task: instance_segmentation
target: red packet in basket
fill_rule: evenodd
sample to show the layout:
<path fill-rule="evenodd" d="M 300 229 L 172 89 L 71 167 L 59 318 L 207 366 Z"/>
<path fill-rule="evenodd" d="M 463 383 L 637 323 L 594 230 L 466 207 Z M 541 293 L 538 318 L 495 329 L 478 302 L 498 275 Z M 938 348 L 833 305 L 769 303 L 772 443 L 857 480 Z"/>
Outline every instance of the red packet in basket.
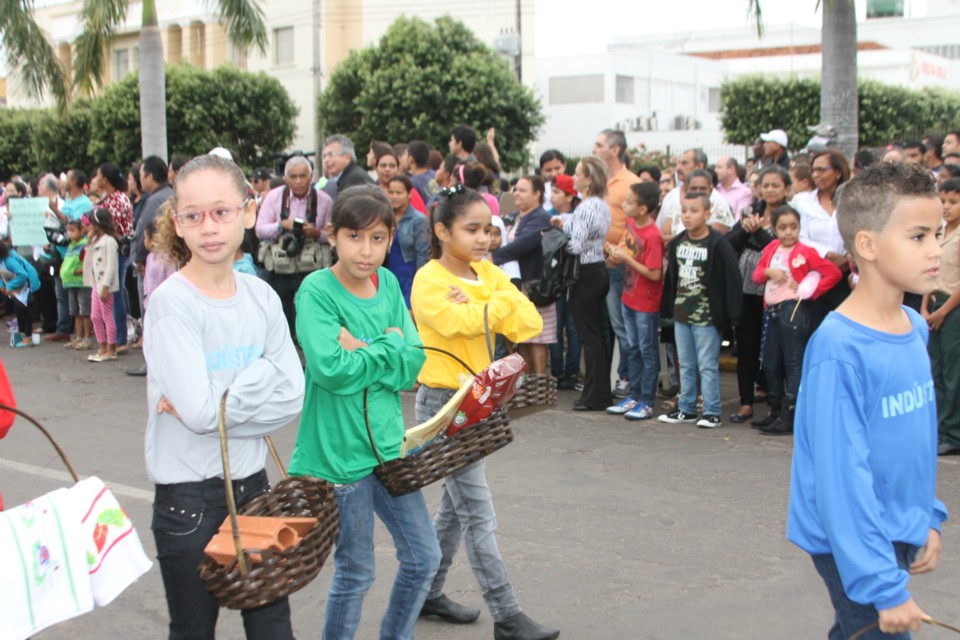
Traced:
<path fill-rule="evenodd" d="M 447 436 L 451 436 L 464 428 L 478 423 L 489 417 L 494 410 L 509 403 L 526 378 L 527 365 L 519 354 L 513 354 L 492 363 L 475 377 L 470 393 L 464 398 L 453 420 L 447 428 Z"/>

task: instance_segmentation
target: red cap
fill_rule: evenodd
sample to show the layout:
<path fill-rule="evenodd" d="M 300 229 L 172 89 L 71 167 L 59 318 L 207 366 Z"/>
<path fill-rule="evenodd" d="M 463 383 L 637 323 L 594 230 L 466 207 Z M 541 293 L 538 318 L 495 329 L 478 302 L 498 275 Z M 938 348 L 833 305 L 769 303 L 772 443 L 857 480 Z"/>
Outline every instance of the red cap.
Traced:
<path fill-rule="evenodd" d="M 564 174 L 560 174 L 555 177 L 553 186 L 563 192 L 569 195 L 576 196 L 578 195 L 578 191 L 574 188 L 573 179 L 571 176 Z"/>

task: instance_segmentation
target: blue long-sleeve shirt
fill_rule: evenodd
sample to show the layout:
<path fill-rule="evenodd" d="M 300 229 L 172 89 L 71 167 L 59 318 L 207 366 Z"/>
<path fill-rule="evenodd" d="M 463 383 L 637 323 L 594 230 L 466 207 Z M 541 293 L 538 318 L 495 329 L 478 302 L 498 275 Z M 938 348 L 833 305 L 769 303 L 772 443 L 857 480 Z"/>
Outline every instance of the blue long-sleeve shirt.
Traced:
<path fill-rule="evenodd" d="M 35 292 L 39 290 L 41 285 L 36 269 L 32 265 L 19 255 L 11 248 L 8 256 L 0 262 L 4 271 L 12 274 L 12 278 L 5 282 L 5 288 L 12 291 L 17 290 L 29 283 L 30 292 Z"/>
<path fill-rule="evenodd" d="M 909 600 L 909 574 L 898 566 L 891 543 L 901 542 L 923 547 L 932 528 L 939 530 L 947 515 L 945 506 L 935 498 L 937 414 L 930 364 L 926 349 L 929 330 L 918 313 L 904 306 L 914 328 L 907 334 L 895 335 L 873 330 L 833 311 L 810 340 L 805 356 L 795 418 L 795 436 L 787 533 L 787 538 L 812 555 L 834 554 L 845 590 L 850 599 L 882 610 L 897 606 Z"/>

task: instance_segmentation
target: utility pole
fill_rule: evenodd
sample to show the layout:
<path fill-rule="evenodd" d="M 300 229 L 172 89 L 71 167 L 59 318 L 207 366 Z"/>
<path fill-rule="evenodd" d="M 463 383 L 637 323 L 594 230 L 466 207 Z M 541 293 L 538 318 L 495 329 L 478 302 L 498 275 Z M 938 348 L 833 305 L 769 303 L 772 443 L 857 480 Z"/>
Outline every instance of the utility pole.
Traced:
<path fill-rule="evenodd" d="M 517 78 L 523 83 L 522 68 L 523 44 L 522 29 L 522 18 L 521 16 L 522 0 L 515 0 L 516 14 L 516 31 L 518 38 L 518 48 L 515 63 Z"/>

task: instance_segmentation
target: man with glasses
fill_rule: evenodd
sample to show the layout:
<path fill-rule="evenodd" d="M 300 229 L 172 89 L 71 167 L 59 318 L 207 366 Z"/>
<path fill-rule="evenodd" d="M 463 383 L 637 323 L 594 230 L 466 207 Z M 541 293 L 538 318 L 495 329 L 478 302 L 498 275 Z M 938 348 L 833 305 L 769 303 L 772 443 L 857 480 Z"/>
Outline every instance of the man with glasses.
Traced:
<path fill-rule="evenodd" d="M 280 298 L 291 336 L 295 338 L 295 315 L 294 298 L 301 283 L 307 274 L 317 268 L 302 270 L 295 266 L 300 263 L 299 256 L 309 242 L 318 242 L 329 247 L 328 235 L 322 230 L 330 220 L 333 199 L 312 186 L 312 164 L 303 156 L 293 156 L 287 161 L 284 171 L 285 184 L 270 191 L 262 201 L 256 224 L 256 236 L 263 242 L 265 251 L 279 251 L 283 256 L 293 258 L 283 266 L 294 265 L 290 270 L 264 259 L 268 274 L 268 281 Z"/>
<path fill-rule="evenodd" d="M 366 172 L 357 165 L 354 144 L 348 137 L 340 134 L 329 136 L 325 141 L 322 154 L 322 165 L 328 180 L 322 191 L 334 200 L 339 192 L 353 186 L 368 184 L 373 184 L 372 180 Z"/>

